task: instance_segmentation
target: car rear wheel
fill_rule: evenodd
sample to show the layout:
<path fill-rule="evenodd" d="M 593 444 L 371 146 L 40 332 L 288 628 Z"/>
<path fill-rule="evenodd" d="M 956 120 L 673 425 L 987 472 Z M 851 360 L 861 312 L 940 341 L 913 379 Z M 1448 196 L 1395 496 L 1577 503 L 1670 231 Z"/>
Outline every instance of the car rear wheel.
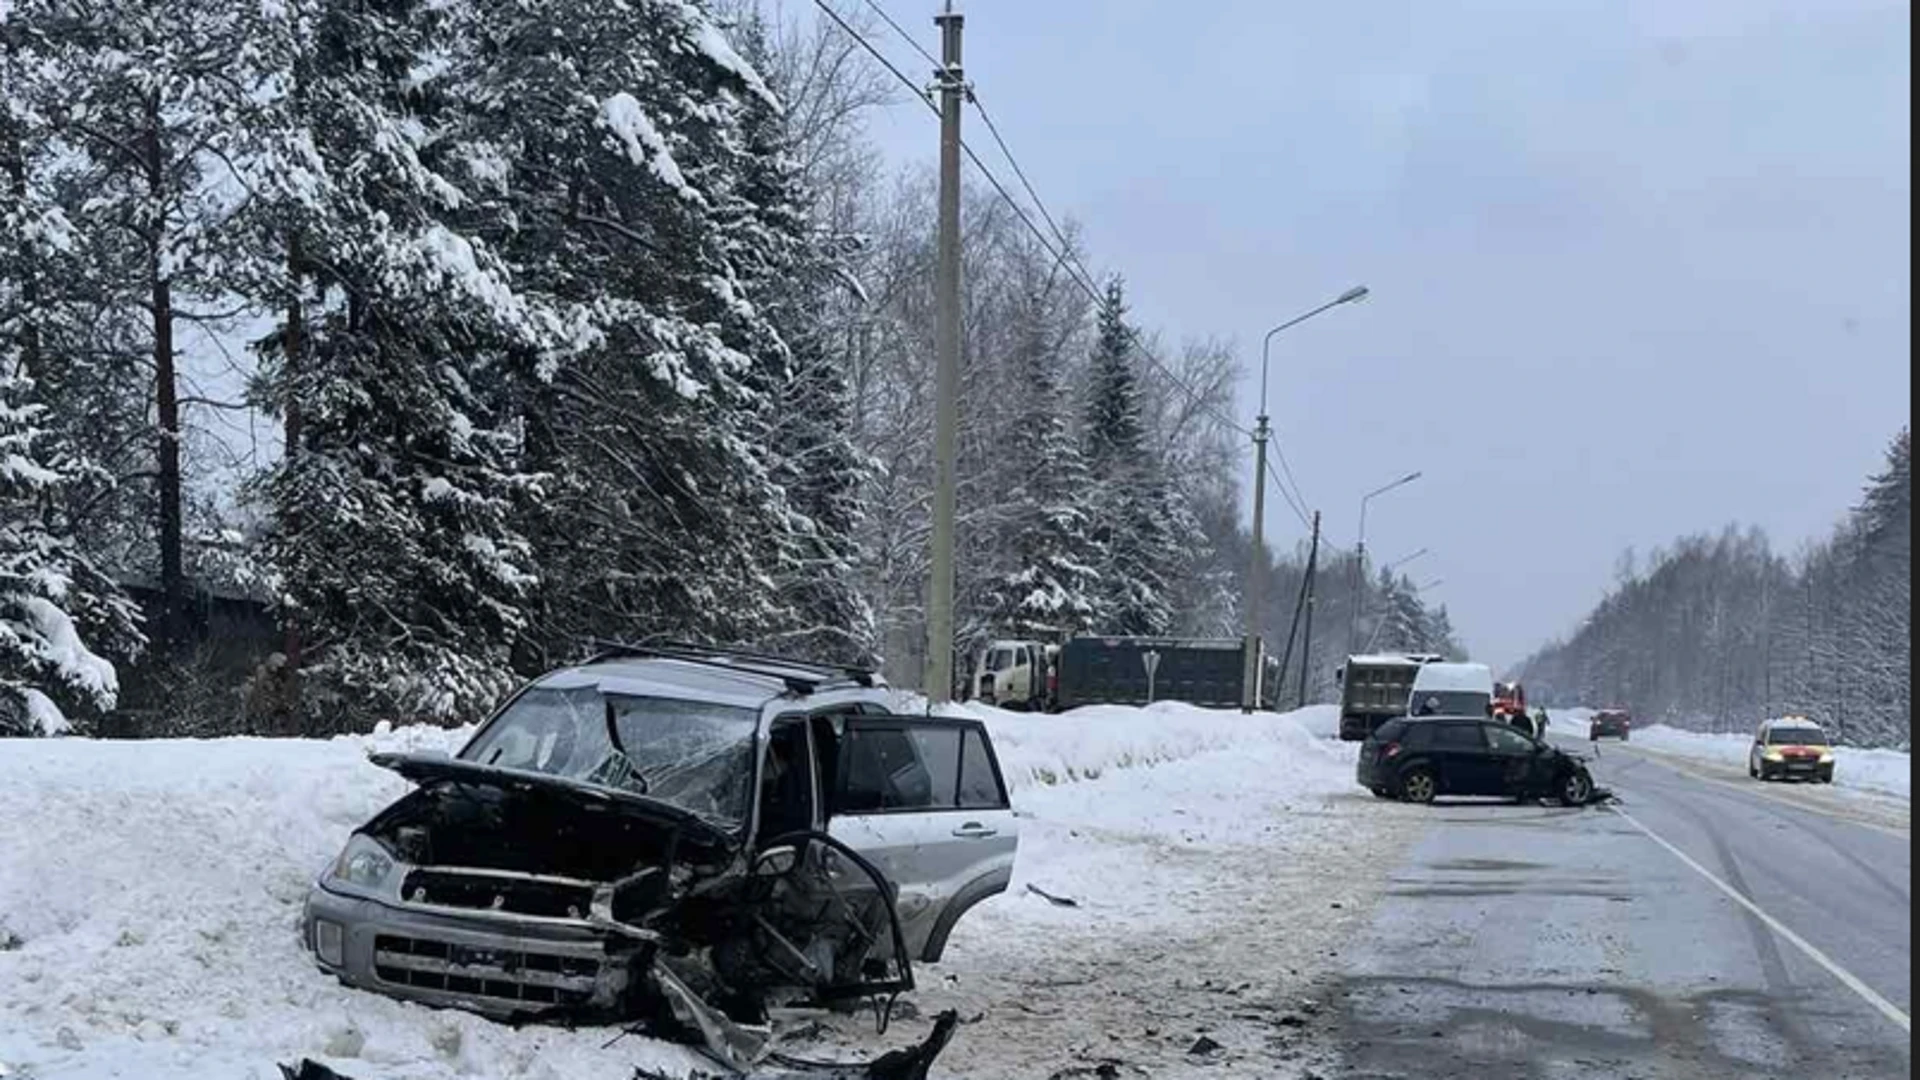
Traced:
<path fill-rule="evenodd" d="M 1591 799 L 1593 788 L 1591 777 L 1584 769 L 1578 769 L 1568 774 L 1562 781 L 1557 795 L 1564 806 L 1578 806 L 1586 804 Z"/>
<path fill-rule="evenodd" d="M 1400 788 L 1401 797 L 1406 801 L 1418 804 L 1431 803 L 1437 793 L 1437 783 L 1431 770 L 1420 768 L 1411 771 L 1402 778 Z"/>

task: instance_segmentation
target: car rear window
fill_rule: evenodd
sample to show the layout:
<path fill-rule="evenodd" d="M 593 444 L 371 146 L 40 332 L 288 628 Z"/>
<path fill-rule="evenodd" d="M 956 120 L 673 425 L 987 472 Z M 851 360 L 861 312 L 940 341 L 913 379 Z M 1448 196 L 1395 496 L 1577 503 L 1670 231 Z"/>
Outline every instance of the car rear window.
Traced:
<path fill-rule="evenodd" d="M 1373 736 L 1374 740 L 1382 743 L 1398 741 L 1402 736 L 1409 723 L 1403 719 L 1389 720 L 1377 728 Z"/>

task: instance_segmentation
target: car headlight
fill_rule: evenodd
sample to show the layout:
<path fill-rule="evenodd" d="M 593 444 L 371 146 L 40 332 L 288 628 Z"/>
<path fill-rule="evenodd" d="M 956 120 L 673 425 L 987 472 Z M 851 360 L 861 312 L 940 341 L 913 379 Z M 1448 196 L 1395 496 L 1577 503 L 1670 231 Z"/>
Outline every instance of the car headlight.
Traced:
<path fill-rule="evenodd" d="M 1784 756 L 1780 750 L 1770 749 L 1764 752 L 1763 756 L 1765 760 L 1773 762 L 1779 762 L 1784 760 Z"/>
<path fill-rule="evenodd" d="M 1823 749 L 1820 754 L 1819 760 L 1821 764 L 1832 764 L 1834 760 L 1834 756 L 1830 749 Z"/>
<path fill-rule="evenodd" d="M 388 894 L 395 891 L 387 887 L 395 875 L 397 861 L 378 842 L 363 834 L 356 833 L 349 840 L 345 848 L 332 866 L 328 876 L 330 883 L 347 886 L 356 891 L 371 893 Z"/>

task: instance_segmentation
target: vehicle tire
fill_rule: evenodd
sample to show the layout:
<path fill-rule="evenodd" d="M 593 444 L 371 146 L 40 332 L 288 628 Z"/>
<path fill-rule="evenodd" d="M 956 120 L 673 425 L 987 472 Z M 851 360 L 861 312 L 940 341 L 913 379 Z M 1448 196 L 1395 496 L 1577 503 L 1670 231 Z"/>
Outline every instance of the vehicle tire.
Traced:
<path fill-rule="evenodd" d="M 1585 769 L 1577 769 L 1567 774 L 1561 781 L 1557 796 L 1562 805 L 1571 807 L 1584 805 L 1591 800 L 1593 785 L 1591 777 Z"/>
<path fill-rule="evenodd" d="M 1417 768 L 1410 771 L 1401 778 L 1399 795 L 1405 801 L 1418 804 L 1431 804 L 1437 793 L 1437 781 L 1431 770 L 1424 768 Z"/>
<path fill-rule="evenodd" d="M 1758 768 L 1754 765 L 1750 758 L 1749 767 L 1749 772 L 1750 778 L 1758 779 L 1760 775 Z"/>

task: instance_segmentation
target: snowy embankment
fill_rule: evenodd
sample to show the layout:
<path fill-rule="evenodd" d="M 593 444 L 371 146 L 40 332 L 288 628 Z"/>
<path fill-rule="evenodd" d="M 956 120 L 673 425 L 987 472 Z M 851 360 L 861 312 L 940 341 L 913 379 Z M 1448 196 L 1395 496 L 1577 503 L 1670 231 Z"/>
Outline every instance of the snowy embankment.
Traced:
<path fill-rule="evenodd" d="M 1911 754 L 1901 751 L 1843 747 L 1834 747 L 1835 765 L 1834 786 L 1911 801 Z M 1696 732 L 1657 724 L 1633 730 L 1631 743 L 1644 749 L 1746 770 L 1753 739 L 1749 734 Z"/>
<path fill-rule="evenodd" d="M 270 1078 L 273 1063 L 311 1055 L 359 1078 L 523 1077 L 628 1080 L 637 1066 L 688 1076 L 702 1063 L 691 1051 L 636 1036 L 608 1043 L 610 1030 L 511 1029 L 464 1013 L 430 1010 L 343 988 L 314 968 L 297 939 L 303 894 L 351 831 L 408 785 L 364 760 L 369 749 L 456 749 L 467 733 L 406 728 L 359 739 L 110 742 L 74 739 L 0 741 L 0 1074 L 31 1077 Z M 1352 748 L 1313 735 L 1330 724 L 1325 710 L 1251 717 L 1164 704 L 1147 710 L 1093 709 L 1055 717 L 969 709 L 990 723 L 1022 818 L 1023 838 L 1013 892 L 978 909 L 956 931 L 947 962 L 922 973 L 924 1009 L 937 991 L 984 993 L 968 1000 L 991 1019 L 963 1030 L 936 1076 L 1027 1076 L 988 1029 L 1007 1012 L 1005 970 L 1059 960 L 1063 951 L 1217 917 L 1221 873 L 1335 851 L 1344 837 L 1325 805 L 1351 788 Z M 1079 908 L 1059 908 L 1024 890 L 1028 882 L 1078 899 Z M 1300 890 L 1330 888 L 1303 873 Z"/>

